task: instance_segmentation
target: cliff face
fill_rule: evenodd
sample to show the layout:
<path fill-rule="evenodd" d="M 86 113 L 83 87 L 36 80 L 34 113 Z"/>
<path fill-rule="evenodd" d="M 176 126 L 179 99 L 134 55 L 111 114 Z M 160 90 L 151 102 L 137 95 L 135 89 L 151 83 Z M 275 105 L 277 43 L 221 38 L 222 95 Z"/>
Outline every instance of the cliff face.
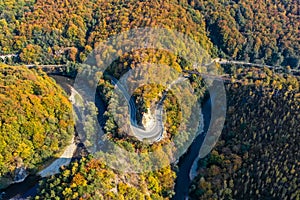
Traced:
<path fill-rule="evenodd" d="M 143 114 L 142 119 L 142 123 L 143 127 L 147 130 L 150 130 L 155 124 L 155 119 L 154 114 L 153 116 L 150 109 L 148 109 L 146 113 Z"/>

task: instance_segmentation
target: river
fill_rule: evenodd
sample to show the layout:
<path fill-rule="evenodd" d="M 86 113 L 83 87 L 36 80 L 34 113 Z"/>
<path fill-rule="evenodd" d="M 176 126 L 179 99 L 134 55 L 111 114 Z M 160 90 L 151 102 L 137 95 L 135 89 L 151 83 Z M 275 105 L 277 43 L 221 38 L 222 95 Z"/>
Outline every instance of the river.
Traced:
<path fill-rule="evenodd" d="M 188 197 L 190 182 L 191 184 L 190 176 L 189 176 L 191 168 L 194 162 L 198 158 L 200 148 L 203 142 L 210 123 L 211 111 L 211 103 L 210 98 L 203 102 L 202 110 L 204 122 L 204 132 L 196 137 L 192 144 L 189 148 L 187 152 L 179 159 L 177 176 L 175 184 L 175 196 L 172 198 L 175 200 L 183 200 Z M 21 183 L 13 184 L 4 190 L 0 190 L 0 194 L 5 191 L 5 195 L 1 196 L 3 200 L 15 198 L 13 199 L 25 199 L 28 197 L 36 195 L 38 187 L 38 182 L 43 179 L 39 176 L 34 175 L 30 175 Z M 69 96 L 71 93 L 71 89 L 69 86 L 74 84 L 74 80 L 70 79 L 66 77 L 54 75 L 56 76 L 50 76 L 56 80 L 56 81 L 66 92 Z M 74 155 L 74 159 L 78 159 L 81 151 L 84 147 L 82 143 L 78 146 L 83 148 L 77 150 Z M 99 121 L 102 121 L 102 116 L 105 110 L 100 109 L 99 117 Z M 99 105 L 96 106 L 99 107 Z"/>
<path fill-rule="evenodd" d="M 194 140 L 193 142 L 185 154 L 179 159 L 177 177 L 175 183 L 175 195 L 172 200 L 183 200 L 188 198 L 189 189 L 190 183 L 191 185 L 190 175 L 190 171 L 195 160 L 198 158 L 199 152 L 205 137 L 210 124 L 211 114 L 211 102 L 210 98 L 207 98 L 204 102 L 202 106 L 202 111 L 204 123 L 203 133 L 198 135 Z"/>

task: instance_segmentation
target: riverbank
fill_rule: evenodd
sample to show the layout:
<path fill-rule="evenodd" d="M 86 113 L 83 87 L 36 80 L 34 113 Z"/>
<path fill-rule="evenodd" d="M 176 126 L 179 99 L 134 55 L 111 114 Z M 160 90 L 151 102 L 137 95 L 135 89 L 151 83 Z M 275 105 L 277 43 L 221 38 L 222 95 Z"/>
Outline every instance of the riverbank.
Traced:
<path fill-rule="evenodd" d="M 204 102 L 202 105 L 202 111 L 204 123 L 203 132 L 196 137 L 192 144 L 187 151 L 179 160 L 179 161 L 178 165 L 179 169 L 177 173 L 177 177 L 175 183 L 175 196 L 171 199 L 176 200 L 183 200 L 188 198 L 189 191 L 189 187 L 191 183 L 190 174 L 192 168 L 199 155 L 199 152 L 209 127 L 211 119 L 211 99 L 209 98 L 205 98 Z"/>
<path fill-rule="evenodd" d="M 190 177 L 190 173 L 192 166 L 199 154 L 200 148 L 203 142 L 210 123 L 211 107 L 211 102 L 209 98 L 206 98 L 202 106 L 202 112 L 204 121 L 204 125 L 203 132 L 196 137 L 192 144 L 189 148 L 187 152 L 180 158 L 178 166 L 179 166 L 179 170 L 177 176 L 175 187 L 175 195 L 173 199 L 177 199 L 181 200 L 186 198 L 188 196 L 189 188 L 191 182 Z M 9 199 L 13 197 L 18 197 L 15 199 L 24 199 L 30 196 L 35 196 L 38 188 L 38 182 L 43 178 L 40 176 L 29 176 L 24 182 L 17 184 L 12 185 L 6 189 L 6 194 L 4 199 Z M 71 84 L 75 82 L 73 80 L 66 77 L 56 76 L 50 76 L 55 79 L 58 84 L 61 85 L 68 95 L 70 95 L 72 90 L 67 84 L 73 85 Z M 99 112 L 98 120 L 103 123 L 102 121 L 104 111 L 103 106 L 103 104 L 99 103 L 100 101 L 95 102 L 101 105 L 97 105 Z M 77 147 L 77 152 L 73 153 L 73 158 L 77 156 L 79 151 Z M 96 96 L 98 100 L 102 98 Z M 76 145 L 79 147 L 80 143 Z M 48 173 L 45 172 L 44 175 Z"/>
<path fill-rule="evenodd" d="M 60 157 L 52 160 L 50 164 L 46 166 L 43 170 L 34 175 L 30 175 L 23 181 L 19 183 L 12 184 L 6 188 L 0 191 L 0 200 L 15 199 L 24 199 L 30 196 L 35 196 L 38 188 L 38 182 L 44 178 L 58 173 L 61 166 L 65 166 L 69 164 L 72 160 L 81 158 L 80 154 L 84 150 L 84 146 L 81 144 L 79 142 L 77 132 L 70 143 L 65 149 Z M 53 75 L 49 77 L 51 77 L 64 89 L 68 96 L 72 96 L 72 85 L 74 84 L 74 80 L 63 76 Z"/>

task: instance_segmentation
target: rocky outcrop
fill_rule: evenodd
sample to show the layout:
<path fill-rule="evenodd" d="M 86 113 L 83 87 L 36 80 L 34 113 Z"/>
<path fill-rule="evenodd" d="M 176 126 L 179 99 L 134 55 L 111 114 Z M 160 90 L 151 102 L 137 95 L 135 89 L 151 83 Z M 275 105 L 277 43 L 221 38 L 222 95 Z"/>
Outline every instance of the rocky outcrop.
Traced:
<path fill-rule="evenodd" d="M 147 130 L 151 130 L 151 127 L 152 129 L 154 125 L 155 127 L 155 119 L 154 114 L 153 116 L 150 110 L 151 109 L 148 109 L 147 112 L 144 113 L 142 117 L 142 124 L 146 131 Z"/>
<path fill-rule="evenodd" d="M 24 167 L 19 167 L 18 169 L 17 167 L 14 173 L 14 178 L 13 183 L 19 183 L 24 181 L 29 174 L 26 170 L 26 168 Z"/>

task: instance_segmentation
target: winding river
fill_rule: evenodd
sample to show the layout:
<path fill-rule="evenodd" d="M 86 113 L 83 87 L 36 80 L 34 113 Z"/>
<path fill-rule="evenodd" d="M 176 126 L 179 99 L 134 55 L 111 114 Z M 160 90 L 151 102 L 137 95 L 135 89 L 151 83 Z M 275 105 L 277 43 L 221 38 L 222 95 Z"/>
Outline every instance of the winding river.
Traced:
<path fill-rule="evenodd" d="M 204 121 L 204 132 L 197 137 L 193 142 L 186 153 L 179 159 L 177 177 L 175 184 L 175 196 L 172 198 L 175 200 L 183 200 L 188 198 L 189 187 L 191 182 L 190 177 L 190 172 L 192 168 L 193 164 L 198 157 L 200 148 L 203 142 L 210 123 L 211 111 L 211 102 L 209 98 L 203 103 L 202 110 Z M 5 191 L 5 194 L 1 196 L 3 200 L 10 199 L 25 199 L 31 196 L 35 196 L 38 188 L 38 182 L 43 178 L 36 175 L 30 175 L 23 182 L 11 185 L 4 190 L 0 191 L 0 194 Z M 67 93 L 69 95 L 71 94 L 71 90 L 69 86 L 73 85 L 74 81 L 68 78 L 61 76 L 54 75 L 56 76 L 52 76 L 56 81 Z M 78 157 L 78 148 L 73 157 Z M 99 115 L 104 113 L 102 108 Z"/>

